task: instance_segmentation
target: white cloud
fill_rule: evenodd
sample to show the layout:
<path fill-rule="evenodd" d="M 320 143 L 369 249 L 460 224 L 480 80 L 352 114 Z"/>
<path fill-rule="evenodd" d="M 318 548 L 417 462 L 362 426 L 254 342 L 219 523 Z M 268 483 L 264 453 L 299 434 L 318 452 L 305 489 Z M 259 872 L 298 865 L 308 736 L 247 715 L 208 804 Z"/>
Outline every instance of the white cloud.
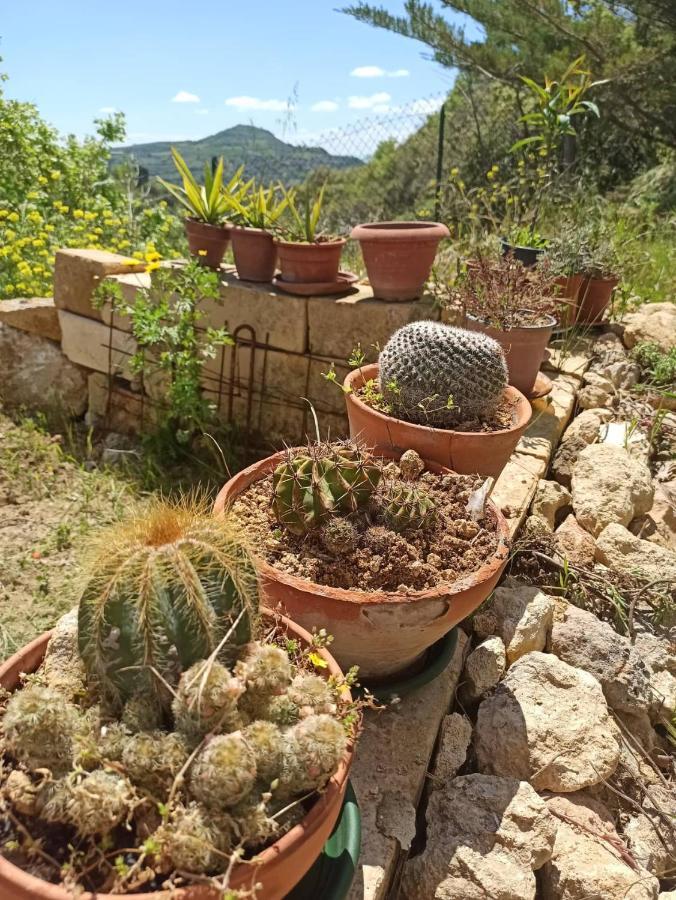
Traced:
<path fill-rule="evenodd" d="M 248 96 L 239 96 L 226 99 L 225 104 L 236 108 L 269 111 L 287 111 L 291 108 L 288 100 L 270 99 L 264 99 Z"/>
<path fill-rule="evenodd" d="M 409 70 L 402 68 L 395 70 L 387 71 L 378 66 L 370 65 L 357 67 L 350 72 L 351 76 L 359 78 L 377 78 L 384 77 L 395 78 L 408 77 L 410 74 Z"/>
<path fill-rule="evenodd" d="M 185 91 L 181 90 L 172 98 L 172 102 L 181 103 L 199 103 L 200 99 L 198 95 Z"/>
<path fill-rule="evenodd" d="M 337 102 L 330 100 L 323 100 L 319 101 L 312 105 L 311 110 L 315 112 L 331 112 L 337 110 L 339 106 Z"/>
<path fill-rule="evenodd" d="M 101 113 L 106 114 L 112 114 L 116 112 L 117 112 L 117 108 L 112 106 L 104 106 L 99 109 L 100 114 Z"/>
<path fill-rule="evenodd" d="M 386 112 L 389 108 L 388 104 L 391 99 L 391 95 L 386 92 L 379 92 L 368 96 L 350 96 L 348 99 L 348 106 L 353 109 L 370 109 L 379 112 Z"/>

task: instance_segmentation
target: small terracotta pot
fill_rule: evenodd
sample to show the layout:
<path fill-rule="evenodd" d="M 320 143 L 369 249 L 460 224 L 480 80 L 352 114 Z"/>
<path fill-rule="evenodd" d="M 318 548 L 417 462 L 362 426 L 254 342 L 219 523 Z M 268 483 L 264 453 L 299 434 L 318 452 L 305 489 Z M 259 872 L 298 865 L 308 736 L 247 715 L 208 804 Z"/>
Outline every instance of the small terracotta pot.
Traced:
<path fill-rule="evenodd" d="M 532 409 L 527 399 L 514 387 L 506 387 L 505 397 L 515 402 L 515 424 L 508 429 L 491 432 L 466 432 L 449 430 L 415 424 L 382 413 L 363 402 L 356 393 L 367 381 L 378 378 L 379 364 L 370 364 L 350 372 L 344 380 L 345 396 L 351 437 L 379 451 L 400 452 L 414 448 L 422 458 L 461 474 L 477 474 L 497 477 L 504 467 L 531 419 Z"/>
<path fill-rule="evenodd" d="M 230 239 L 230 227 L 211 225 L 194 219 L 186 218 L 184 224 L 186 234 L 191 255 L 196 256 L 201 264 L 216 269 L 220 267 Z M 200 251 L 206 251 L 206 254 L 200 254 Z"/>
<path fill-rule="evenodd" d="M 392 301 L 407 301 L 419 297 L 422 293 L 434 262 L 438 245 L 441 239 L 449 237 L 450 233 L 445 225 L 432 222 L 415 221 L 411 222 L 395 222 L 367 223 L 356 226 L 351 233 L 351 238 L 359 240 L 369 280 L 375 297 Z"/>
<path fill-rule="evenodd" d="M 237 864 L 231 876 L 230 887 L 234 890 L 251 891 L 256 883 L 261 883 L 260 900 L 282 900 L 304 876 L 321 852 L 340 814 L 355 747 L 349 745 L 337 771 L 301 822 L 256 856 L 257 864 Z M 6 900 L 72 900 L 73 892 L 44 881 L 27 873 L 0 856 L 0 898 Z M 11 692 L 21 683 L 21 673 L 33 673 L 42 662 L 51 631 L 37 638 L 0 666 L 0 685 Z M 145 900 L 219 900 L 223 893 L 202 884 L 180 889 L 130 895 L 141 897 Z M 284 616 L 261 608 L 264 617 L 279 624 L 288 633 L 306 647 L 311 645 L 312 637 L 306 630 Z M 317 648 L 327 665 L 322 673 L 339 677 L 342 673 L 334 657 L 323 648 Z M 120 895 L 84 892 L 78 895 L 78 900 L 119 900 Z"/>
<path fill-rule="evenodd" d="M 331 283 L 336 281 L 339 269 L 342 250 L 346 243 L 344 239 L 314 243 L 304 243 L 290 242 L 277 240 L 276 242 L 282 279 L 287 282 L 298 283 Z"/>
<path fill-rule="evenodd" d="M 235 264 L 238 276 L 241 280 L 264 283 L 271 282 L 276 270 L 277 258 L 277 251 L 273 236 L 265 230 L 245 227 L 231 227 L 230 234 Z"/>
<path fill-rule="evenodd" d="M 547 325 L 512 328 L 506 331 L 495 328 L 468 314 L 465 325 L 469 330 L 481 332 L 495 339 L 504 350 L 509 374 L 509 383 L 525 395 L 529 395 L 533 388 L 549 342 L 556 319 L 550 316 L 550 321 Z"/>
<path fill-rule="evenodd" d="M 451 583 L 442 584 L 432 589 L 408 593 L 386 592 L 366 592 L 329 587 L 280 571 L 261 559 L 256 561 L 265 602 L 270 606 L 280 606 L 296 621 L 302 621 L 306 629 L 324 628 L 334 637 L 330 650 L 344 669 L 357 664 L 361 680 L 381 682 L 411 668 L 427 649 L 478 607 L 494 588 L 506 564 L 509 554 L 509 535 L 507 523 L 497 507 L 489 499 L 486 513 L 497 526 L 498 546 L 494 555 L 477 570 Z M 245 469 L 229 480 L 218 495 L 214 508 L 215 514 L 219 514 L 252 484 L 269 474 L 287 457 L 286 451 L 282 451 Z M 426 461 L 427 468 L 434 473 L 445 473 L 450 470 L 435 463 Z M 402 454 L 380 447 L 377 453 L 387 458 L 397 458 Z"/>
<path fill-rule="evenodd" d="M 559 304 L 559 326 L 566 328 L 572 326 L 575 322 L 577 318 L 578 306 L 578 297 L 584 278 L 580 273 L 567 276 L 560 276 L 554 279 L 555 283 L 559 289 L 557 297 L 561 301 Z"/>
<path fill-rule="evenodd" d="M 587 324 L 596 324 L 602 321 L 605 312 L 610 302 L 613 290 L 617 286 L 619 279 L 614 276 L 606 278 L 594 278 L 588 277 L 584 279 L 579 291 L 579 298 L 577 322 Z"/>

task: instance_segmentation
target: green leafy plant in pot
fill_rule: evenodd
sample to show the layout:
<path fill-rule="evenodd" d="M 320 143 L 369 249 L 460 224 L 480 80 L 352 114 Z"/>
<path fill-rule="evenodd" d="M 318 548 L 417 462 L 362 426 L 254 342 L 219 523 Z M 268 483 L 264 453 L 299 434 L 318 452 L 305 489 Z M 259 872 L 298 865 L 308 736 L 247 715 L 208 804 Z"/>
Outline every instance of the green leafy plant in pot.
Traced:
<path fill-rule="evenodd" d="M 270 282 L 274 276 L 277 263 L 277 249 L 274 238 L 274 231 L 279 221 L 296 195 L 293 190 L 286 192 L 279 186 L 271 186 L 267 188 L 259 185 L 242 197 L 231 196 L 230 203 L 233 214 L 233 225 L 230 232 L 233 253 L 239 279 L 256 282 Z"/>
<path fill-rule="evenodd" d="M 583 272 L 585 264 L 586 248 L 586 240 L 584 230 L 576 226 L 571 222 L 563 222 L 559 227 L 556 235 L 550 242 L 547 248 L 546 256 L 556 289 L 556 295 L 560 298 L 559 307 L 559 324 L 564 327 L 572 326 L 577 320 L 579 295 L 585 279 Z"/>
<path fill-rule="evenodd" d="M 619 281 L 619 262 L 614 242 L 604 225 L 599 225 L 590 230 L 584 244 L 581 263 L 583 279 L 579 293 L 579 305 L 577 321 L 586 324 L 596 324 L 601 322 L 610 303 L 613 292 Z"/>
<path fill-rule="evenodd" d="M 320 229 L 320 221 L 325 190 L 323 185 L 314 198 L 306 191 L 301 199 L 292 191 L 284 191 L 284 195 L 287 200 L 286 216 L 279 223 L 277 229 L 278 238 L 276 242 L 282 281 L 291 284 L 320 284 L 324 285 L 336 283 L 339 269 L 341 252 L 347 240 L 323 234 Z"/>

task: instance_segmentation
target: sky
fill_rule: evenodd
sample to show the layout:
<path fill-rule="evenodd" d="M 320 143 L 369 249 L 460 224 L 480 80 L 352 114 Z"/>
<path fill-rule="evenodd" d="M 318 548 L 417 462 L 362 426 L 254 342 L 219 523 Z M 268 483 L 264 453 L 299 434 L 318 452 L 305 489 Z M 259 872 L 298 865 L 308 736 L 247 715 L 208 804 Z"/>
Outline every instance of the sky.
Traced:
<path fill-rule="evenodd" d="M 453 84 L 453 73 L 422 57 L 426 48 L 415 41 L 368 26 L 336 11 L 342 0 L 198 0 L 117 0 L 114 4 L 91 0 L 0 0 L 0 69 L 10 77 L 4 88 L 9 97 L 36 103 L 43 117 L 62 132 L 82 136 L 93 131 L 92 120 L 116 109 L 124 112 L 127 119 L 127 142 L 196 139 L 242 122 L 262 126 L 293 143 L 309 143 L 328 130 L 347 127 L 371 117 L 395 117 L 403 111 L 425 112 L 435 109 Z M 404 4 L 398 0 L 381 0 L 388 10 L 400 14 Z"/>

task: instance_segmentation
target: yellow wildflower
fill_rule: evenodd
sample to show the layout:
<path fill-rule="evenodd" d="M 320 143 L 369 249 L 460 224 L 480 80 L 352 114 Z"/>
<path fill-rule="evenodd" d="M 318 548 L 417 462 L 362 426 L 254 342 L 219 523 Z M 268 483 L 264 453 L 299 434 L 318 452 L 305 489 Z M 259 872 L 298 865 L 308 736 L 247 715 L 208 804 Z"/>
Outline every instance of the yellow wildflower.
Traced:
<path fill-rule="evenodd" d="M 20 217 L 17 212 L 10 212 L 8 216 L 8 221 L 15 223 L 19 221 Z"/>
<path fill-rule="evenodd" d="M 60 179 L 61 177 L 61 173 L 57 170 L 52 170 L 50 173 L 50 177 L 55 181 Z"/>
<path fill-rule="evenodd" d="M 83 218 L 85 214 L 83 210 L 79 209 L 75 209 L 74 211 L 73 209 L 73 217 L 76 219 L 81 219 Z"/>
<path fill-rule="evenodd" d="M 201 257 L 205 257 L 207 254 L 207 250 L 201 249 L 197 251 L 199 256 Z"/>
<path fill-rule="evenodd" d="M 45 185 L 48 183 L 48 179 L 44 176 L 40 175 L 38 178 L 38 183 L 41 185 Z"/>

